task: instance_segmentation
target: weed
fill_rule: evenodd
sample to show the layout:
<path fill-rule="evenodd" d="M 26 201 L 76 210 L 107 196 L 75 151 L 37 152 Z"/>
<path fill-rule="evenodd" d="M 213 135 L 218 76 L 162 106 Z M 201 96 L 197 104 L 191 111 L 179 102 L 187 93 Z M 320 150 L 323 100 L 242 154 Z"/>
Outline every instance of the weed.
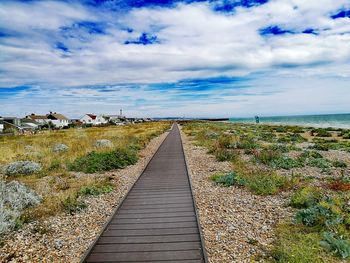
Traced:
<path fill-rule="evenodd" d="M 340 168 L 346 168 L 347 166 L 347 164 L 346 163 L 342 161 L 337 160 L 332 163 L 333 167 Z"/>
<path fill-rule="evenodd" d="M 280 169 L 284 169 L 289 170 L 293 168 L 302 167 L 304 166 L 303 162 L 299 161 L 301 160 L 296 160 L 289 157 L 283 156 L 273 160 L 272 161 L 270 165 L 275 168 Z"/>

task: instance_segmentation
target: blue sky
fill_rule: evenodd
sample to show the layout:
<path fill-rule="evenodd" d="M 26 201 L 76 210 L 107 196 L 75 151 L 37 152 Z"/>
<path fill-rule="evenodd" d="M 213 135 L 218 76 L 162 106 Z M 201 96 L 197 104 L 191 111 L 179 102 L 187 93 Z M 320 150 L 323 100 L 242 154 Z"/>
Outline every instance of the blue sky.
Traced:
<path fill-rule="evenodd" d="M 70 117 L 78 117 L 86 113 L 114 114 L 121 108 L 130 116 L 240 117 L 259 115 L 284 115 L 350 112 L 350 2 L 346 0 L 198 0 L 173 1 L 169 0 L 87 0 L 75 1 L 1 0 L 0 5 L 0 115 L 22 115 L 34 112 L 40 114 L 51 110 L 61 112 Z"/>

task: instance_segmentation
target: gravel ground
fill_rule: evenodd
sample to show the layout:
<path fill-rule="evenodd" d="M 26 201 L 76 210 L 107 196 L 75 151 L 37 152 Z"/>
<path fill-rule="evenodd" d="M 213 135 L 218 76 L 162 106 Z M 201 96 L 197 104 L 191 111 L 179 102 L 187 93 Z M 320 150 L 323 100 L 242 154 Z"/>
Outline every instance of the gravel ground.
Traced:
<path fill-rule="evenodd" d="M 193 189 L 197 207 L 199 212 L 199 217 L 204 236 L 205 244 L 210 262 L 250 262 L 264 255 L 267 247 L 271 244 L 274 239 L 273 227 L 280 221 L 292 217 L 292 210 L 284 206 L 287 200 L 288 193 L 279 194 L 274 196 L 263 197 L 254 195 L 245 189 L 233 186 L 231 187 L 219 187 L 209 180 L 209 177 L 216 172 L 227 171 L 231 170 L 231 164 L 227 162 L 217 162 L 214 157 L 208 154 L 206 149 L 202 147 L 194 146 L 190 141 L 188 137 L 182 133 L 183 142 L 190 173 L 192 179 Z"/>
<path fill-rule="evenodd" d="M 97 197 L 89 197 L 84 200 L 88 207 L 81 212 L 74 215 L 61 214 L 57 216 L 48 218 L 42 222 L 34 222 L 26 225 L 21 229 L 6 236 L 0 243 L 0 262 L 78 262 L 89 246 L 99 233 L 108 218 L 140 174 L 161 143 L 165 139 L 167 132 L 151 141 L 147 147 L 140 152 L 140 158 L 137 163 L 124 169 L 102 174 L 99 176 L 106 176 L 115 181 L 117 186 L 115 190 L 110 193 L 101 195 Z"/>

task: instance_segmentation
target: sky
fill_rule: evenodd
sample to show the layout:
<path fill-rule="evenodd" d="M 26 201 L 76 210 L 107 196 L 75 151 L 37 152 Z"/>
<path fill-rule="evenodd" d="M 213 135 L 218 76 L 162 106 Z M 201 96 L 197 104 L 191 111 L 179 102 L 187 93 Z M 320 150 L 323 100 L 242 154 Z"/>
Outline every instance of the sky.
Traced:
<path fill-rule="evenodd" d="M 48 1 L 28 0 L 24 1 L 0 0 L 0 116 L 21 116 L 32 113 L 43 114 L 53 110 L 72 118 L 81 117 L 84 113 L 117 114 L 121 108 L 127 116 L 140 117 L 237 117 L 343 113 L 350 113 L 350 0 L 191 0 L 92 0 Z"/>

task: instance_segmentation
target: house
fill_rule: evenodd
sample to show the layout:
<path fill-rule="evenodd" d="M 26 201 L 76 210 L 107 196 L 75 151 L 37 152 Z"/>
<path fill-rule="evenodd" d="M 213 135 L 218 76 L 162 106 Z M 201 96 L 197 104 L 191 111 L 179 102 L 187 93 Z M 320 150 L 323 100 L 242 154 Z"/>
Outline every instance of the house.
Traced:
<path fill-rule="evenodd" d="M 47 117 L 47 115 L 37 115 L 33 113 L 30 115 L 26 116 L 26 119 L 29 119 L 34 121 L 43 125 L 48 123 L 50 121 Z"/>
<path fill-rule="evenodd" d="M 15 117 L 3 117 L 0 122 L 2 125 L 2 131 L 7 130 L 12 130 L 17 131 L 21 133 L 32 132 L 38 128 L 40 124 L 32 120 L 26 119 L 22 119 Z"/>
<path fill-rule="evenodd" d="M 57 128 L 59 128 L 68 127 L 69 123 L 69 119 L 64 116 L 64 115 L 54 112 L 50 112 L 50 114 L 46 115 L 50 122 Z"/>
<path fill-rule="evenodd" d="M 98 125 L 104 124 L 108 123 L 108 118 L 102 115 L 97 115 L 99 116 L 92 114 L 85 114 L 80 120 L 81 122 L 85 124 Z"/>

